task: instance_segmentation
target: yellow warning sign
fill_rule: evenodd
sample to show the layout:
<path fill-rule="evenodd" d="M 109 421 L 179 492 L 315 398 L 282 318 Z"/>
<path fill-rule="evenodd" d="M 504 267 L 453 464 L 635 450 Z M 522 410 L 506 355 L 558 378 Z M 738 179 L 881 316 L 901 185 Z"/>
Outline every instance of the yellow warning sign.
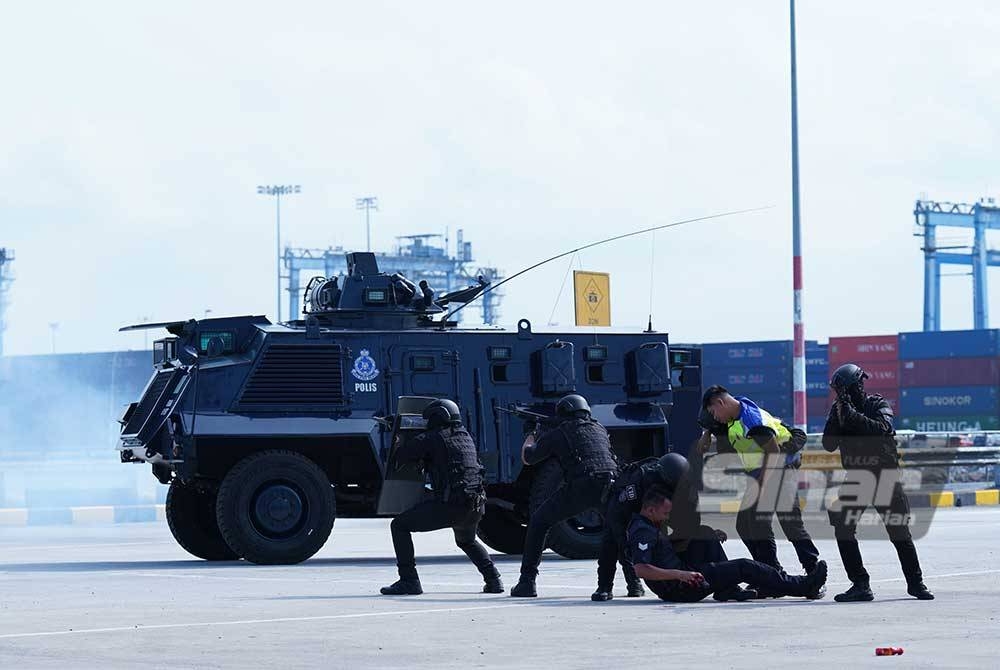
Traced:
<path fill-rule="evenodd" d="M 610 307 L 610 275 L 606 273 L 579 271 L 574 271 L 575 316 L 576 326 L 611 326 Z"/>

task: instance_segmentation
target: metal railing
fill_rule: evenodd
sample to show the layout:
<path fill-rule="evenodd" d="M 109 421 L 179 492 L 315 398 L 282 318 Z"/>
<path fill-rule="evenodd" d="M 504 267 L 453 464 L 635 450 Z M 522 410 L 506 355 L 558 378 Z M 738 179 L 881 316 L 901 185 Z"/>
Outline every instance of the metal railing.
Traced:
<path fill-rule="evenodd" d="M 900 431 L 897 435 L 902 468 L 993 468 L 993 486 L 1000 489 L 1000 431 L 922 433 L 913 431 Z M 821 434 L 810 434 L 805 448 L 802 453 L 802 470 L 832 471 L 841 469 L 840 452 L 827 452 L 821 448 Z M 737 474 L 743 471 L 736 467 L 728 467 L 723 471 L 727 474 Z M 717 451 L 705 454 L 705 463 L 720 455 Z"/>

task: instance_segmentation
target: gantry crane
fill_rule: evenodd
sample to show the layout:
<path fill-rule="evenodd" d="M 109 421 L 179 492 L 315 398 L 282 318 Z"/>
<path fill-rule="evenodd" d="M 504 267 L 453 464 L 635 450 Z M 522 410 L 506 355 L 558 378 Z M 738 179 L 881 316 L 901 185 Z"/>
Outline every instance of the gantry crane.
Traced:
<path fill-rule="evenodd" d="M 979 329 L 989 328 L 987 272 L 988 266 L 1000 266 L 1000 251 L 988 249 L 986 243 L 986 230 L 991 229 L 1000 229 L 1000 210 L 992 197 L 973 204 L 967 204 L 917 200 L 914 211 L 918 229 L 915 235 L 923 237 L 924 267 L 924 306 L 923 331 L 937 331 L 941 329 L 940 300 L 941 265 L 963 265 L 972 267 L 974 328 Z M 938 246 L 937 239 L 938 226 L 973 229 L 973 245 Z"/>

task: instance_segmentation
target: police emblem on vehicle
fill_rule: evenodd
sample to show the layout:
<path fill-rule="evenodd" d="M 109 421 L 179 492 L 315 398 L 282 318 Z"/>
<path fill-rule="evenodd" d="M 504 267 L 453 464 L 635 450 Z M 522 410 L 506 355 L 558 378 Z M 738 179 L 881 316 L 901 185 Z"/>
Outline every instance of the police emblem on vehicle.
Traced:
<path fill-rule="evenodd" d="M 379 371 L 374 360 L 367 349 L 361 349 L 360 356 L 355 359 L 351 374 L 358 380 L 362 382 L 371 382 L 379 375 Z M 371 392 L 377 390 L 377 385 L 373 383 L 365 383 L 363 384 L 355 384 L 355 391 Z"/>

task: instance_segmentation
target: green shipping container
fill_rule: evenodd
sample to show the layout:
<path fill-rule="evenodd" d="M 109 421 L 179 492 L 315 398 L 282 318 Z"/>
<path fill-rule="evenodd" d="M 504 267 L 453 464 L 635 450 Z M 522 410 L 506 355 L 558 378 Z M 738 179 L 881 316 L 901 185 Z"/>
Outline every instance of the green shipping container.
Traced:
<path fill-rule="evenodd" d="M 908 417 L 897 419 L 897 429 L 904 430 L 913 430 L 921 432 L 955 432 L 989 430 L 1000 430 L 1000 416 L 994 415 L 982 415 L 980 416 L 962 416 Z"/>

